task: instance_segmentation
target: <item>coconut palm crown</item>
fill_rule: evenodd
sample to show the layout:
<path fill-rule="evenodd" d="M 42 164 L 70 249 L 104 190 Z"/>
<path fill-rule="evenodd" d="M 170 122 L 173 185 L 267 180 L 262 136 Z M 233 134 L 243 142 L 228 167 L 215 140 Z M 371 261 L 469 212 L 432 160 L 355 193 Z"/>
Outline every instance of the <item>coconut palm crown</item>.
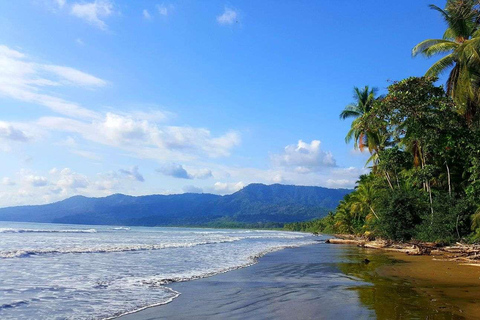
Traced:
<path fill-rule="evenodd" d="M 439 12 L 447 24 L 447 28 L 442 39 L 431 39 L 425 40 L 416 45 L 412 50 L 412 55 L 416 56 L 420 54 L 428 58 L 440 54 L 445 54 L 426 71 L 425 76 L 432 77 L 437 77 L 444 72 L 450 69 L 450 73 L 446 84 L 447 94 L 452 97 L 459 107 L 459 112 L 463 114 L 468 118 L 472 118 L 480 103 L 480 32 L 479 28 L 480 16 L 480 5 L 478 0 L 448 0 L 444 10 L 434 5 L 430 5 L 430 8 Z"/>
<path fill-rule="evenodd" d="M 373 107 L 374 103 L 377 99 L 376 95 L 378 90 L 375 88 L 371 88 L 366 86 L 362 89 L 354 86 L 354 97 L 355 102 L 346 106 L 340 114 L 340 118 L 344 120 L 348 118 L 355 118 L 352 122 L 351 127 L 345 139 L 347 143 L 354 139 L 354 147 L 363 151 L 366 145 L 371 152 L 374 147 L 372 144 L 376 139 L 374 139 L 373 134 L 368 128 L 367 121 L 368 117 L 367 116 Z"/>

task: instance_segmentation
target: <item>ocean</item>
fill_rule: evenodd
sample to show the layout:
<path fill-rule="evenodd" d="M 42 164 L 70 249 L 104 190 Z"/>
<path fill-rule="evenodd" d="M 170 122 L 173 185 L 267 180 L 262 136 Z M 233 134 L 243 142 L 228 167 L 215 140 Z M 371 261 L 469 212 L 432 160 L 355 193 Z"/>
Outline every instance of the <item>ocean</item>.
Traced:
<path fill-rule="evenodd" d="M 5 222 L 0 222 L 0 319 L 109 319 L 153 306 L 169 303 L 182 293 L 169 288 L 170 283 L 202 278 L 255 264 L 256 258 L 273 251 L 315 243 L 315 238 L 309 234 L 279 231 L 138 227 L 97 226 Z"/>

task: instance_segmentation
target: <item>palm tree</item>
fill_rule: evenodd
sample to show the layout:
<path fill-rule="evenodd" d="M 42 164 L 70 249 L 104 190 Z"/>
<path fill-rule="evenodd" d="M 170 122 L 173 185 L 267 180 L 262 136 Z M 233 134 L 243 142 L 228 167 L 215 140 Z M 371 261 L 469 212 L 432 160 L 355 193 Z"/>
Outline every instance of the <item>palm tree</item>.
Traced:
<path fill-rule="evenodd" d="M 475 115 L 476 109 L 479 104 L 480 72 L 480 33 L 479 26 L 480 18 L 478 1 L 472 0 L 448 0 L 444 10 L 434 5 L 430 5 L 430 8 L 439 12 L 447 24 L 447 29 L 444 34 L 442 39 L 431 39 L 425 40 L 416 45 L 412 50 L 412 55 L 416 57 L 419 53 L 428 58 L 440 54 L 446 54 L 428 69 L 425 76 L 436 77 L 451 68 L 446 86 L 447 88 L 447 94 L 451 96 L 460 108 L 459 112 L 465 115 L 467 119 L 471 119 Z"/>
<path fill-rule="evenodd" d="M 354 139 L 354 147 L 363 151 L 366 145 L 371 152 L 373 145 L 372 144 L 375 139 L 372 132 L 367 128 L 367 116 L 373 107 L 374 103 L 377 99 L 376 95 L 378 90 L 375 88 L 370 88 L 366 85 L 362 90 L 357 87 L 354 87 L 354 98 L 355 102 L 347 105 L 341 113 L 339 117 L 343 120 L 350 118 L 355 118 L 352 122 L 351 127 L 345 139 L 347 143 Z"/>
<path fill-rule="evenodd" d="M 357 186 L 352 194 L 351 203 L 351 209 L 354 214 L 359 213 L 363 214 L 366 220 L 369 220 L 373 218 L 379 219 L 378 215 L 374 209 L 374 205 L 376 197 L 376 190 L 372 176 L 362 175 L 359 181 L 357 181 Z"/>
<path fill-rule="evenodd" d="M 335 232 L 340 233 L 353 233 L 354 231 L 353 224 L 354 220 L 351 215 L 349 208 L 348 195 L 345 200 L 341 200 L 335 211 L 334 222 L 334 228 Z"/>

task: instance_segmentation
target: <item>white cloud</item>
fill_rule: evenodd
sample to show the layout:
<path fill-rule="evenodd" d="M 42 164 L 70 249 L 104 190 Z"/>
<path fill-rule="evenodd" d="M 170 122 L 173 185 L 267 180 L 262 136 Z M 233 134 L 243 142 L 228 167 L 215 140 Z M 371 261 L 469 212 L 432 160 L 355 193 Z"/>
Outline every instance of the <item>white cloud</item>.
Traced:
<path fill-rule="evenodd" d="M 170 176 L 177 178 L 184 179 L 193 179 L 193 177 L 184 169 L 182 165 L 178 164 L 172 164 L 164 166 L 161 168 L 157 169 L 157 171 L 165 175 Z"/>
<path fill-rule="evenodd" d="M 189 170 L 191 176 L 195 178 L 196 179 L 206 179 L 212 177 L 213 177 L 212 171 L 208 169 L 199 169 L 195 170 Z"/>
<path fill-rule="evenodd" d="M 118 179 L 113 178 L 111 179 L 103 179 L 95 182 L 95 186 L 97 190 L 110 192 L 110 191 L 115 189 L 119 186 L 120 182 Z"/>
<path fill-rule="evenodd" d="M 151 122 L 163 122 L 168 119 L 172 117 L 174 114 L 170 112 L 166 111 L 150 109 L 151 110 L 145 111 L 139 111 L 137 110 L 128 112 L 120 113 L 122 112 L 117 112 L 118 114 L 122 116 L 131 118 L 135 120 L 145 120 Z"/>
<path fill-rule="evenodd" d="M 38 65 L 38 68 L 54 74 L 59 77 L 58 83 L 59 82 L 64 85 L 68 85 L 90 87 L 100 87 L 106 85 L 106 81 L 103 80 L 91 75 L 69 67 L 60 66 L 52 65 Z"/>
<path fill-rule="evenodd" d="M 127 176 L 132 179 L 140 182 L 144 182 L 145 180 L 142 174 L 140 174 L 138 167 L 139 166 L 134 166 L 128 170 L 124 169 L 121 169 L 118 171 L 122 174 Z"/>
<path fill-rule="evenodd" d="M 2 180 L 2 184 L 6 186 L 12 186 L 16 184 L 13 180 L 12 182 L 12 179 L 8 177 L 4 177 Z"/>
<path fill-rule="evenodd" d="M 67 138 L 57 143 L 56 144 L 60 146 L 71 147 L 76 147 L 77 145 L 77 143 L 74 137 L 68 136 Z"/>
<path fill-rule="evenodd" d="M 87 122 L 58 117 L 45 117 L 38 120 L 37 124 L 42 128 L 80 134 L 85 139 L 106 145 L 118 147 L 131 152 L 141 158 L 151 158 L 159 160 L 181 161 L 186 159 L 190 160 L 205 155 L 212 157 L 228 156 L 231 149 L 240 143 L 240 135 L 232 130 L 219 137 L 213 137 L 208 129 L 200 128 L 169 126 L 161 126 L 146 120 L 138 120 L 132 116 L 107 113 L 102 120 L 98 121 Z"/>
<path fill-rule="evenodd" d="M 165 16 L 167 16 L 169 13 L 169 8 L 166 6 L 162 4 L 163 5 L 157 5 L 157 9 L 160 15 Z"/>
<path fill-rule="evenodd" d="M 22 59 L 26 56 L 24 54 L 18 51 L 11 49 L 8 47 L 4 45 L 0 45 L 0 57 L 10 58 L 15 59 Z"/>
<path fill-rule="evenodd" d="M 233 193 L 240 190 L 245 187 L 245 182 L 244 184 L 241 180 L 240 182 L 229 183 L 225 182 L 217 182 L 215 183 L 213 188 L 215 193 L 220 194 L 228 194 Z"/>
<path fill-rule="evenodd" d="M 93 152 L 84 150 L 71 150 L 70 152 L 77 155 L 87 159 L 98 161 L 102 160 L 103 158 L 97 154 Z"/>
<path fill-rule="evenodd" d="M 107 25 L 103 19 L 109 17 L 113 12 L 113 3 L 108 0 L 96 0 L 91 2 L 74 3 L 71 9 L 71 14 L 79 18 L 84 20 L 88 23 L 103 30 L 107 30 Z"/>
<path fill-rule="evenodd" d="M 54 0 L 54 1 L 57 5 L 59 8 L 63 8 L 65 6 L 66 2 L 66 0 Z"/>
<path fill-rule="evenodd" d="M 285 182 L 284 177 L 283 178 L 282 174 L 278 173 L 279 174 L 275 174 L 271 179 L 272 182 L 275 183 L 280 183 L 278 184 Z"/>
<path fill-rule="evenodd" d="M 85 45 L 85 42 L 80 38 L 78 38 L 74 41 L 78 44 L 76 45 L 83 46 Z"/>
<path fill-rule="evenodd" d="M 171 176 L 176 178 L 185 179 L 206 179 L 212 177 L 212 171 L 208 169 L 190 169 L 187 171 L 182 165 L 173 163 L 174 164 L 168 164 L 156 170 L 164 175 Z"/>
<path fill-rule="evenodd" d="M 35 187 L 39 187 L 46 186 L 48 183 L 47 177 L 39 176 L 30 175 L 26 177 L 26 181 L 30 183 L 31 185 Z"/>
<path fill-rule="evenodd" d="M 89 182 L 88 178 L 84 175 L 75 173 L 70 168 L 63 168 L 59 173 L 60 177 L 56 184 L 57 187 L 62 188 L 63 193 L 68 189 L 75 190 L 79 188 L 85 188 L 89 186 Z"/>
<path fill-rule="evenodd" d="M 309 144 L 299 140 L 297 145 L 290 145 L 286 146 L 282 154 L 275 154 L 270 157 L 276 166 L 291 168 L 298 173 L 307 173 L 319 170 L 326 167 L 336 167 L 336 162 L 331 153 L 320 150 L 321 142 L 318 140 L 314 140 Z"/>
<path fill-rule="evenodd" d="M 347 186 L 351 185 L 351 181 L 347 179 L 328 179 L 325 186 L 331 188 L 345 188 L 345 186 Z"/>
<path fill-rule="evenodd" d="M 21 52 L 11 49 L 6 46 L 0 45 L 0 95 L 25 102 L 38 104 L 49 108 L 55 112 L 72 117 L 89 118 L 97 118 L 97 113 L 82 107 L 75 103 L 64 100 L 51 94 L 52 89 L 46 90 L 46 88 L 53 88 L 68 85 L 72 86 L 93 87 L 103 86 L 106 82 L 96 77 L 72 68 L 35 63 Z"/>
<path fill-rule="evenodd" d="M 182 189 L 184 193 L 203 193 L 203 189 L 198 187 L 196 187 L 192 185 L 187 185 L 189 186 L 186 186 Z"/>
<path fill-rule="evenodd" d="M 0 138 L 1 138 L 14 141 L 24 142 L 28 142 L 30 139 L 27 135 L 26 133 L 10 124 L 6 122 L 0 121 Z"/>
<path fill-rule="evenodd" d="M 124 174 L 114 171 L 103 173 L 99 173 L 90 177 L 79 173 L 74 172 L 68 168 L 61 169 L 53 168 L 49 171 L 47 178 L 41 174 L 24 169 L 17 172 L 18 182 L 16 183 L 10 178 L 0 178 L 0 206 L 42 204 L 62 200 L 71 196 L 80 194 L 93 197 L 104 196 L 119 192 L 123 193 L 140 195 L 145 193 L 136 192 L 134 187 L 136 179 Z M 162 192 L 157 189 L 154 190 L 158 193 Z"/>
<path fill-rule="evenodd" d="M 148 20 L 152 19 L 151 18 L 151 16 L 148 10 L 144 9 L 142 13 L 143 13 L 143 17 Z"/>
<path fill-rule="evenodd" d="M 331 188 L 351 188 L 354 186 L 360 175 L 364 174 L 368 174 L 370 170 L 366 168 L 346 167 L 348 168 L 334 168 L 330 173 L 329 177 L 324 185 Z"/>
<path fill-rule="evenodd" d="M 225 9 L 222 15 L 218 16 L 217 17 L 217 22 L 222 25 L 230 25 L 236 22 L 238 22 L 237 13 L 235 10 L 229 8 L 225 8 Z"/>

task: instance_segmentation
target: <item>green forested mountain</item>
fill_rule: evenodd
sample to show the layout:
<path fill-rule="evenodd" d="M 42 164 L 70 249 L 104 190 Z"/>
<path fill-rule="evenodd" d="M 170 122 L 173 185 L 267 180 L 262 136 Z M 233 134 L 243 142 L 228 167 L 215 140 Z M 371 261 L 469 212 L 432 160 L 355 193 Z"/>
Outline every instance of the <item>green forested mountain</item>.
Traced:
<path fill-rule="evenodd" d="M 318 187 L 293 186 L 276 184 L 272 185 L 252 184 L 233 194 L 224 196 L 209 194 L 194 194 L 131 196 L 117 194 L 102 198 L 90 198 L 82 196 L 75 196 L 59 202 L 45 205 L 12 207 L 0 209 L 0 220 L 15 221 L 91 224 L 132 225 L 155 226 L 202 226 L 225 227 L 281 227 L 284 223 L 296 221 L 305 221 L 324 216 L 335 207 L 343 196 L 352 191 L 345 189 L 330 189 Z"/>

